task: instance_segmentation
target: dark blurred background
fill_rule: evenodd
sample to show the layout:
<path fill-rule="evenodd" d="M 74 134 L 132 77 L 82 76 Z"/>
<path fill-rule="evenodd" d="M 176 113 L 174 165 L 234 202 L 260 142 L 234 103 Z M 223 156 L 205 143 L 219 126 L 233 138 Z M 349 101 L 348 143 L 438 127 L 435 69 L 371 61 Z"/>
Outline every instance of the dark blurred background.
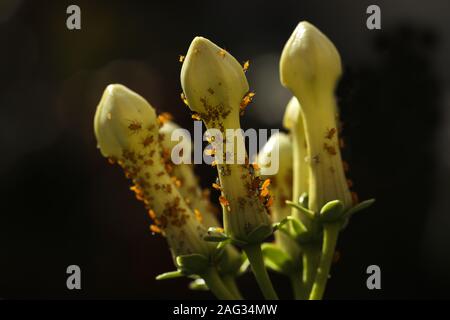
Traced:
<path fill-rule="evenodd" d="M 375 197 L 378 201 L 373 208 L 355 216 L 339 240 L 340 261 L 334 265 L 326 294 L 327 299 L 450 298 L 450 142 L 450 29 L 450 4 L 449 0 L 341 1 L 188 1 L 181 3 L 170 1 L 48 1 L 0 0 L 0 298 L 211 298 L 209 293 L 188 291 L 186 280 L 154 281 L 155 275 L 174 269 L 164 239 L 149 232 L 147 215 L 141 203 L 137 202 L 119 168 L 108 165 L 97 149 L 92 127 L 95 109 L 106 84 L 122 83 L 144 96 L 160 111 L 171 112 L 179 124 L 192 131 L 192 120 L 179 98 L 180 91 L 178 55 L 185 53 L 193 36 L 206 36 L 229 51 L 240 61 L 251 60 L 251 66 L 247 74 L 251 87 L 257 94 L 243 119 L 243 128 L 280 128 L 284 107 L 291 94 L 279 84 L 278 61 L 284 44 L 299 21 L 308 19 L 330 37 L 340 51 L 345 69 L 337 94 L 342 113 L 346 145 L 344 156 L 351 166 L 350 176 L 361 199 Z M 382 273 L 382 290 L 369 291 L 366 287 L 366 267 L 372 264 L 380 265 Z M 66 289 L 66 267 L 73 263 L 82 268 L 82 291 Z M 70 32 L 66 27 L 66 7 L 76 3 L 81 9 L 82 30 Z M 372 3 L 381 7 L 382 30 L 368 30 L 366 9 Z M 259 298 L 253 276 L 247 274 L 239 280 L 246 297 Z M 216 174 L 209 166 L 197 166 L 204 187 L 210 186 Z M 282 297 L 289 297 L 289 286 L 283 278 L 273 274 Z"/>

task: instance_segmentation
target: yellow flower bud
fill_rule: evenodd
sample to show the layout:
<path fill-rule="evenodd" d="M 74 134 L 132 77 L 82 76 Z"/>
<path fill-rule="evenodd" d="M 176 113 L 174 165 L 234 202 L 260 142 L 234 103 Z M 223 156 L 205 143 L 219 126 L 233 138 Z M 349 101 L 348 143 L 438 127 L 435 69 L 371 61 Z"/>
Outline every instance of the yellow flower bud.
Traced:
<path fill-rule="evenodd" d="M 118 162 L 125 172 L 126 176 L 133 180 L 134 185 L 131 189 L 136 193 L 136 197 L 144 203 L 155 224 L 150 228 L 154 232 L 162 232 L 166 237 L 174 257 L 182 255 L 197 253 L 207 256 L 212 252 L 212 245 L 203 240 L 207 229 L 195 218 L 193 213 L 180 194 L 169 174 L 166 170 L 159 141 L 159 125 L 155 111 L 145 99 L 121 85 L 111 85 L 106 88 L 96 112 L 94 123 L 95 132 L 99 148 L 104 156 Z"/>
<path fill-rule="evenodd" d="M 156 123 L 156 113 L 142 97 L 120 84 L 113 84 L 106 87 L 96 112 L 94 120 L 94 129 L 97 140 L 98 146 L 103 156 L 110 158 L 120 158 L 124 150 L 131 150 L 136 149 L 140 146 L 143 135 L 147 132 L 148 127 Z M 151 135 L 147 135 L 150 137 L 155 138 Z"/>
<path fill-rule="evenodd" d="M 295 202 L 299 201 L 299 198 L 303 193 L 308 192 L 308 169 L 306 160 L 307 158 L 307 144 L 300 104 L 297 99 L 298 98 L 292 97 L 286 108 L 283 120 L 283 126 L 289 130 L 292 138 L 293 180 L 292 200 Z M 301 212 L 295 209 L 292 209 L 292 214 L 305 222 L 302 218 Z"/>
<path fill-rule="evenodd" d="M 286 200 L 292 200 L 293 166 L 293 144 L 290 137 L 284 133 L 277 133 L 272 135 L 257 156 L 257 162 L 260 169 L 261 176 L 265 179 L 270 179 L 271 183 L 271 192 L 274 198 L 274 202 L 271 208 L 272 218 L 272 222 L 279 222 L 291 214 L 291 208 L 286 204 Z M 294 259 L 298 258 L 299 249 L 294 240 L 284 233 L 279 231 L 275 233 L 275 242 Z M 271 166 L 279 167 L 275 175 L 267 168 Z M 275 165 L 273 161 L 279 162 Z"/>
<path fill-rule="evenodd" d="M 318 213 L 323 205 L 329 201 L 336 200 L 341 200 L 345 208 L 349 208 L 352 204 L 351 197 L 344 172 L 339 146 L 338 129 L 338 117 L 337 108 L 334 96 L 334 89 L 341 73 L 341 62 L 339 54 L 331 41 L 315 27 L 307 22 L 301 22 L 297 27 L 284 47 L 280 62 L 280 75 L 282 84 L 291 90 L 300 104 L 300 108 L 305 129 L 307 148 L 307 163 L 309 170 L 309 209 Z"/>
<path fill-rule="evenodd" d="M 324 92 L 333 93 L 337 82 L 342 72 L 341 61 L 338 51 L 330 40 L 319 30 L 314 26 L 308 22 L 302 21 L 298 25 L 285 45 L 282 54 L 280 62 L 280 73 L 281 83 L 292 91 L 299 100 L 303 108 L 316 108 L 309 105 L 319 102 L 314 100 L 319 96 L 323 95 Z"/>
<path fill-rule="evenodd" d="M 272 229 L 265 205 L 271 202 L 265 196 L 260 198 L 259 189 L 261 183 L 254 173 L 253 167 L 249 164 L 239 120 L 240 106 L 242 101 L 249 89 L 246 78 L 241 66 L 236 59 L 227 52 L 203 37 L 196 37 L 191 44 L 181 70 L 181 84 L 190 109 L 199 115 L 208 129 L 215 129 L 220 132 L 222 141 L 216 141 L 212 144 L 215 148 L 223 150 L 215 155 L 222 194 L 220 201 L 223 207 L 225 232 L 233 239 L 244 241 L 254 241 L 248 236 L 259 227 L 266 228 L 263 236 L 268 236 Z M 243 164 L 230 161 L 230 159 L 244 159 Z M 232 136 L 226 133 L 227 129 L 234 129 Z"/>
<path fill-rule="evenodd" d="M 244 96 L 249 90 L 248 83 L 241 65 L 233 56 L 207 39 L 200 37 L 195 37 L 190 46 L 181 70 L 181 84 L 190 109 L 194 112 L 198 114 L 208 127 L 218 128 L 222 125 L 228 128 L 239 128 L 239 111 L 240 104 Z"/>

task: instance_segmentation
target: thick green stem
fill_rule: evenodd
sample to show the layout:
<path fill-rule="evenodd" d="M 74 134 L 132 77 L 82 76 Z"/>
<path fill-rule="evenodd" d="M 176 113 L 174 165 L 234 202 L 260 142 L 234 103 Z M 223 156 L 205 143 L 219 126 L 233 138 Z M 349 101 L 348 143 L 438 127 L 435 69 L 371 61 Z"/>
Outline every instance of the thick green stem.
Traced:
<path fill-rule="evenodd" d="M 278 297 L 274 289 L 266 269 L 265 267 L 260 244 L 255 244 L 251 245 L 248 245 L 242 248 L 246 254 L 252 268 L 252 270 L 265 299 L 272 300 L 278 300 Z"/>
<path fill-rule="evenodd" d="M 309 297 L 316 275 L 318 265 L 320 256 L 320 247 L 316 244 L 308 244 L 303 247 L 304 250 L 303 255 L 303 273 L 302 277 L 304 294 L 304 299 L 307 299 Z"/>
<path fill-rule="evenodd" d="M 234 295 L 230 292 L 224 284 L 218 273 L 216 269 L 211 267 L 204 273 L 200 275 L 204 280 L 206 284 L 211 291 L 218 299 L 223 300 L 233 300 L 235 299 Z"/>
<path fill-rule="evenodd" d="M 323 238 L 322 251 L 318 269 L 313 287 L 310 296 L 310 300 L 318 300 L 322 299 L 326 286 L 334 254 L 335 249 L 340 228 L 340 223 L 332 223 L 324 225 Z"/>
<path fill-rule="evenodd" d="M 239 289 L 236 284 L 236 282 L 234 276 L 230 275 L 226 275 L 222 277 L 223 281 L 223 282 L 230 292 L 234 295 L 235 299 L 239 300 L 243 300 L 243 298 Z"/>
<path fill-rule="evenodd" d="M 307 297 L 307 295 L 304 289 L 304 288 L 301 277 L 301 273 L 300 272 L 298 273 L 294 273 L 290 275 L 290 279 L 292 290 L 293 288 L 294 298 L 296 300 L 305 300 Z"/>

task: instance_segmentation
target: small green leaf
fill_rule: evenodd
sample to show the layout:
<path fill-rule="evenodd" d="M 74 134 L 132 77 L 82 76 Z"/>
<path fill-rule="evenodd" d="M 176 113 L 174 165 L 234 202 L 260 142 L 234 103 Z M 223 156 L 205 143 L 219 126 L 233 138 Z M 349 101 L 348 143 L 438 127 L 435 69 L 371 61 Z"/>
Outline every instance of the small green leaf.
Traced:
<path fill-rule="evenodd" d="M 184 255 L 176 257 L 176 261 L 177 263 L 184 273 L 191 274 L 199 274 L 201 273 L 209 267 L 209 262 L 208 258 L 203 255 L 199 254 L 192 254 L 188 255 Z"/>
<path fill-rule="evenodd" d="M 290 220 L 292 226 L 293 234 L 289 236 L 294 237 L 297 242 L 302 244 L 310 242 L 313 238 L 313 235 L 309 229 L 304 225 L 302 221 L 293 217 L 289 216 L 289 220 Z"/>
<path fill-rule="evenodd" d="M 294 231 L 295 235 L 302 234 L 308 231 L 305 225 L 298 219 L 294 217 L 290 216 L 288 216 L 288 220 L 290 221 Z"/>
<path fill-rule="evenodd" d="M 226 240 L 230 238 L 219 228 L 210 227 L 207 232 L 207 235 L 204 236 L 204 240 L 210 242 L 221 242 Z"/>
<path fill-rule="evenodd" d="M 290 275 L 295 269 L 295 265 L 291 258 L 283 251 L 276 245 L 272 243 L 264 243 L 261 248 L 266 266 L 274 271 L 287 275 Z"/>
<path fill-rule="evenodd" d="M 308 195 L 305 191 L 299 198 L 299 203 L 302 207 L 307 208 L 308 208 L 308 205 L 309 199 Z"/>
<path fill-rule="evenodd" d="M 287 200 L 286 199 L 286 204 L 292 207 L 293 207 L 303 213 L 308 218 L 312 220 L 314 219 L 314 212 L 306 208 L 301 205 L 291 201 Z"/>
<path fill-rule="evenodd" d="M 209 289 L 204 280 L 205 279 L 199 278 L 189 283 L 189 289 L 199 291 L 208 291 Z"/>
<path fill-rule="evenodd" d="M 226 238 L 222 237 L 213 235 L 205 235 L 203 239 L 208 242 L 222 242 L 227 240 L 228 238 L 224 237 Z"/>
<path fill-rule="evenodd" d="M 326 223 L 335 222 L 341 219 L 343 215 L 344 211 L 344 206 L 341 200 L 334 200 L 328 202 L 321 208 L 319 217 L 321 222 Z"/>
<path fill-rule="evenodd" d="M 273 223 L 272 228 L 273 228 L 273 232 L 277 231 L 278 230 L 282 227 L 289 221 L 289 217 L 287 217 L 283 219 L 279 222 L 275 223 Z"/>
<path fill-rule="evenodd" d="M 261 225 L 257 227 L 252 231 L 249 233 L 247 243 L 252 244 L 261 243 L 273 233 L 273 230 L 271 225 L 261 224 Z"/>
<path fill-rule="evenodd" d="M 349 217 L 351 216 L 357 212 L 367 208 L 371 206 L 375 201 L 375 199 L 371 199 L 360 202 L 351 208 L 346 212 L 346 216 Z"/>
<path fill-rule="evenodd" d="M 176 278 L 183 277 L 184 275 L 181 270 L 174 270 L 176 271 L 172 271 L 160 274 L 161 275 L 156 276 L 156 280 L 164 280 Z"/>

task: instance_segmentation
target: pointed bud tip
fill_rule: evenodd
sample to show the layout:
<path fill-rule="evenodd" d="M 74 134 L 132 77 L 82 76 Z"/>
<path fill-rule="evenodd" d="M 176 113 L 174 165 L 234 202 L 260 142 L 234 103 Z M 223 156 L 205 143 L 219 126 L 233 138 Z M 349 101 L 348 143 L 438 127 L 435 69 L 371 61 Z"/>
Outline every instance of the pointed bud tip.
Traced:
<path fill-rule="evenodd" d="M 249 89 L 248 83 L 241 65 L 232 55 L 209 40 L 199 36 L 194 38 L 190 45 L 189 49 L 182 66 L 180 78 L 184 94 L 192 111 L 204 114 L 209 112 L 213 112 L 213 108 L 220 106 L 228 110 L 222 110 L 225 115 L 227 111 L 235 111 L 238 115 L 240 102 Z"/>
<path fill-rule="evenodd" d="M 94 130 L 98 146 L 102 154 L 106 157 L 120 157 L 124 149 L 128 148 L 132 145 L 137 143 L 138 136 L 141 131 L 152 124 L 156 124 L 156 115 L 155 111 L 146 100 L 136 93 L 124 86 L 119 84 L 112 84 L 107 86 L 98 105 L 94 119 Z"/>
<path fill-rule="evenodd" d="M 287 104 L 283 119 L 283 127 L 289 130 L 293 129 L 295 127 L 299 120 L 300 114 L 300 104 L 297 99 L 294 95 Z"/>
<path fill-rule="evenodd" d="M 283 85 L 293 91 L 297 98 L 301 99 L 312 91 L 322 89 L 333 90 L 341 73 L 341 62 L 339 54 L 333 43 L 318 29 L 313 25 L 306 21 L 302 21 L 297 26 L 287 42 L 283 50 L 280 61 L 280 80 Z"/>

